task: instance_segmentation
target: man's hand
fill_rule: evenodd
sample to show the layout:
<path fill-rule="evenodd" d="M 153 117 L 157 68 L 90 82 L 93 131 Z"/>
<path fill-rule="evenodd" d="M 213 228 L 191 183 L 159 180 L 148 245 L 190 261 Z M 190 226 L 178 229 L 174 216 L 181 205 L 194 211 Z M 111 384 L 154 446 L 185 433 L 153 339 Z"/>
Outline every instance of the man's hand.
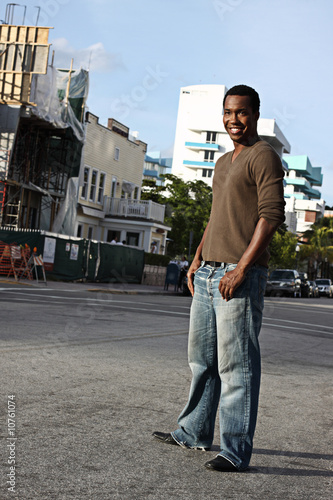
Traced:
<path fill-rule="evenodd" d="M 246 273 L 237 268 L 233 270 L 228 272 L 224 276 L 220 281 L 219 286 L 219 290 L 223 299 L 227 300 L 232 299 L 235 291 L 241 284 L 244 280 L 246 276 Z"/>
<path fill-rule="evenodd" d="M 194 295 L 193 277 L 196 270 L 199 268 L 201 264 L 201 260 L 199 259 L 194 259 L 192 262 L 190 267 L 187 273 L 188 283 L 188 287 L 192 296 Z"/>

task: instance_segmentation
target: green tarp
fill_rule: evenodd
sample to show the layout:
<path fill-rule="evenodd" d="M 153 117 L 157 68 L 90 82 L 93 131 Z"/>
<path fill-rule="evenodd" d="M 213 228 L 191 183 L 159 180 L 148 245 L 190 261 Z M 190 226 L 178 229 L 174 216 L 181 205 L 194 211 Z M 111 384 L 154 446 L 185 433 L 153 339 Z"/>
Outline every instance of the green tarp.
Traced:
<path fill-rule="evenodd" d="M 66 237 L 42 231 L 17 231 L 0 229 L 0 241 L 22 245 L 28 244 L 31 250 L 36 246 L 38 255 L 43 255 L 46 274 L 46 278 L 67 281 L 85 280 L 89 281 L 141 283 L 144 265 L 144 250 L 134 248 L 121 245 L 114 245 L 82 239 Z M 54 252 L 45 250 L 49 247 L 54 248 Z"/>

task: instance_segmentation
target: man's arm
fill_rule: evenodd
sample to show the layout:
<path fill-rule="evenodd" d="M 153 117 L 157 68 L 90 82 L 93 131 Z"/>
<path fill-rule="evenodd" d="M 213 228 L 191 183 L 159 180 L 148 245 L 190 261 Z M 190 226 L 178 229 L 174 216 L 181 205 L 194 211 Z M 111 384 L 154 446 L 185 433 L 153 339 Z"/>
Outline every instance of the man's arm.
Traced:
<path fill-rule="evenodd" d="M 206 235 L 209 224 L 209 222 L 208 222 L 201 241 L 197 249 L 193 260 L 189 269 L 187 273 L 188 283 L 188 287 L 192 296 L 194 295 L 193 278 L 194 272 L 200 267 L 202 259 L 202 250 Z"/>
<path fill-rule="evenodd" d="M 251 242 L 238 263 L 236 269 L 225 274 L 219 284 L 219 290 L 223 298 L 227 301 L 232 298 L 235 291 L 245 279 L 247 271 L 256 261 L 268 246 L 278 226 L 273 226 L 263 218 L 260 218 L 255 229 Z"/>

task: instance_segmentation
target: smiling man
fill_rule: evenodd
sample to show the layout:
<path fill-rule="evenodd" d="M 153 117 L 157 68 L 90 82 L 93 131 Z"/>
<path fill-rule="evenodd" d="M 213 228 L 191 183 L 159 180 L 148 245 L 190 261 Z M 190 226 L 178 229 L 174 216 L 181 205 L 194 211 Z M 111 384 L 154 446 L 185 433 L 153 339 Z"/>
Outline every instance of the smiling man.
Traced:
<path fill-rule="evenodd" d="M 283 171 L 280 158 L 271 146 L 259 138 L 257 131 L 260 102 L 257 91 L 245 85 L 237 85 L 225 94 L 223 124 L 234 145 L 234 150 L 223 155 L 216 163 L 213 182 L 213 200 L 210 219 L 188 272 L 188 285 L 193 297 L 191 310 L 188 355 L 192 376 L 189 399 L 178 419 L 178 429 L 171 433 L 155 432 L 154 437 L 165 443 L 190 448 L 207 450 L 212 446 L 217 409 L 220 403 L 220 453 L 212 460 L 205 463 L 206 468 L 226 472 L 240 472 L 248 467 L 252 452 L 257 416 L 260 382 L 260 351 L 258 339 L 261 326 L 269 255 L 267 247 L 276 229 L 284 220 Z"/>

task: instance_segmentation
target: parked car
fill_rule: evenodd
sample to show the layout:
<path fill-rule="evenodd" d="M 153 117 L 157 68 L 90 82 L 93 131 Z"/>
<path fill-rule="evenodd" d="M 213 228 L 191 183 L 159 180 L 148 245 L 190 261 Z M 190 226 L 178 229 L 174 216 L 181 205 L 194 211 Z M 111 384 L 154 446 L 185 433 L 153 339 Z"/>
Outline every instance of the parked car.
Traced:
<path fill-rule="evenodd" d="M 272 271 L 267 282 L 266 291 L 266 295 L 272 295 L 281 296 L 285 295 L 295 297 L 301 297 L 301 280 L 298 271 L 290 269 L 277 269 Z"/>
<path fill-rule="evenodd" d="M 324 278 L 315 280 L 318 287 L 319 292 L 320 296 L 326 296 L 330 298 L 333 298 L 333 287 L 332 283 L 330 279 L 322 279 Z"/>
<path fill-rule="evenodd" d="M 319 291 L 318 287 L 315 281 L 309 281 L 310 286 L 309 293 L 309 297 L 316 298 L 320 298 Z"/>

